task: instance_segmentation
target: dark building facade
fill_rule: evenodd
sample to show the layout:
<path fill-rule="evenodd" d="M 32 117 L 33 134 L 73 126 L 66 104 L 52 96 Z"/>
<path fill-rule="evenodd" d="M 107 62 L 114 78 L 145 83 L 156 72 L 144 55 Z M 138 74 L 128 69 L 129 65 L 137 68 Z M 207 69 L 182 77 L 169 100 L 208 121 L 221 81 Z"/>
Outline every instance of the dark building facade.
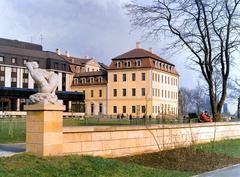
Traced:
<path fill-rule="evenodd" d="M 58 94 L 63 100 L 67 108 L 67 111 L 71 111 L 71 101 L 77 101 L 80 103 L 84 103 L 84 94 L 77 92 L 69 92 L 70 88 L 70 77 L 71 73 L 69 69 L 69 62 L 62 56 L 54 52 L 47 51 L 43 51 L 41 45 L 24 42 L 19 41 L 0 38 L 0 103 L 0 110 L 18 111 L 23 110 L 23 105 L 26 104 L 29 94 L 27 93 L 32 93 L 37 92 L 37 88 L 25 65 L 28 62 L 34 61 L 38 63 L 40 68 L 55 72 L 59 75 L 60 80 L 58 88 Z M 23 94 L 16 96 L 16 91 Z"/>

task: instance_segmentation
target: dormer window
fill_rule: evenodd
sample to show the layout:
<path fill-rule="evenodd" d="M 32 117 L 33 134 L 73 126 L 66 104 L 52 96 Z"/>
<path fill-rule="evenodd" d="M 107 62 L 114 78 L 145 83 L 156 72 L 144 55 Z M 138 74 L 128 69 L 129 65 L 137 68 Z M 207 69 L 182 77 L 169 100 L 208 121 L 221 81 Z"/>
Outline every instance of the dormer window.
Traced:
<path fill-rule="evenodd" d="M 25 66 L 28 61 L 27 59 L 26 59 L 25 60 L 24 58 L 23 63 Z"/>
<path fill-rule="evenodd" d="M 137 60 L 136 61 L 136 66 L 139 67 L 141 66 L 141 60 L 139 59 Z"/>
<path fill-rule="evenodd" d="M 98 77 L 98 83 L 102 83 L 102 77 Z"/>
<path fill-rule="evenodd" d="M 86 78 L 82 78 L 82 84 L 86 84 Z"/>
<path fill-rule="evenodd" d="M 4 57 L 2 56 L 0 56 L 0 62 L 3 62 L 4 61 Z"/>
<path fill-rule="evenodd" d="M 117 63 L 117 68 L 121 68 L 122 64 L 121 60 L 120 62 L 119 60 Z"/>
<path fill-rule="evenodd" d="M 127 67 L 131 67 L 131 61 L 127 61 Z"/>
<path fill-rule="evenodd" d="M 12 63 L 16 63 L 16 58 L 12 58 L 11 61 Z"/>
<path fill-rule="evenodd" d="M 74 84 L 78 84 L 78 78 L 74 78 Z"/>
<path fill-rule="evenodd" d="M 94 82 L 94 78 L 92 76 L 90 79 L 90 84 L 93 84 Z"/>
<path fill-rule="evenodd" d="M 75 71 L 76 73 L 80 73 L 80 66 L 76 66 Z"/>

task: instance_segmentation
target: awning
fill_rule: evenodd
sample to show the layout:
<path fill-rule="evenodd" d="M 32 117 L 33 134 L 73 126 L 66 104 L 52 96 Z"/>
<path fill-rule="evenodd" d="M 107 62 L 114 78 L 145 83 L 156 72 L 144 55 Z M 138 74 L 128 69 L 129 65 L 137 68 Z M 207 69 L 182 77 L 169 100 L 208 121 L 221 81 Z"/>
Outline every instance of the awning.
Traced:
<path fill-rule="evenodd" d="M 30 95 L 37 93 L 37 89 L 20 88 L 8 87 L 0 87 L 0 97 L 18 98 L 25 99 L 29 98 Z M 65 101 L 77 101 L 84 102 L 85 98 L 85 94 L 84 93 L 75 91 L 76 92 L 64 91 L 57 91 L 56 93 L 59 99 Z"/>

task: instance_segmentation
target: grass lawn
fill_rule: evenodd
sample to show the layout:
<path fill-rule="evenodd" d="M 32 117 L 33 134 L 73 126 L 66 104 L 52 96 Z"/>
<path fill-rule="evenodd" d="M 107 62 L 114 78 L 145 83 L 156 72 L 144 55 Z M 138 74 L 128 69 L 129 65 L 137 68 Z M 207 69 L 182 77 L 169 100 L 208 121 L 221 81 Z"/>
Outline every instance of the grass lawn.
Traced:
<path fill-rule="evenodd" d="M 190 172 L 182 172 L 174 170 L 168 170 L 156 169 L 134 164 L 128 164 L 121 162 L 117 160 L 106 159 L 97 157 L 83 156 L 73 156 L 51 157 L 38 157 L 27 154 L 21 154 L 10 157 L 0 158 L 0 176 L 9 177 L 22 177 L 20 176 L 29 177 L 43 176 L 46 177 L 70 177 L 74 176 L 91 177 L 186 177 L 194 174 Z"/>
<path fill-rule="evenodd" d="M 232 157 L 239 157 L 240 159 L 240 139 L 237 139 L 233 140 L 226 140 L 220 141 L 204 144 L 196 145 L 196 147 L 198 150 L 207 151 L 205 152 L 220 154 Z"/>
<path fill-rule="evenodd" d="M 13 118 L 11 119 L 0 119 L 0 143 L 12 143 L 25 142 L 26 132 L 26 124 L 25 119 L 19 118 Z"/>

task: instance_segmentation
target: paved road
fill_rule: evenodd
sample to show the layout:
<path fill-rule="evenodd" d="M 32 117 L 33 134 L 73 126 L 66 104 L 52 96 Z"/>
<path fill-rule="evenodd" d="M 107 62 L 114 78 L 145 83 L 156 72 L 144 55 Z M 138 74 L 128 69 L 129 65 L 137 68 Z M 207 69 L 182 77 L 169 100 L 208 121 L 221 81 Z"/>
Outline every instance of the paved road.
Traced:
<path fill-rule="evenodd" d="M 238 165 L 235 165 L 228 167 L 220 169 L 210 172 L 205 173 L 195 176 L 196 177 L 240 177 L 240 164 L 236 164 Z"/>
<path fill-rule="evenodd" d="M 25 145 L 26 147 L 25 143 L 18 143 L 16 144 L 0 144 L 0 157 L 9 156 L 17 153 L 24 152 L 25 152 L 26 148 Z"/>

